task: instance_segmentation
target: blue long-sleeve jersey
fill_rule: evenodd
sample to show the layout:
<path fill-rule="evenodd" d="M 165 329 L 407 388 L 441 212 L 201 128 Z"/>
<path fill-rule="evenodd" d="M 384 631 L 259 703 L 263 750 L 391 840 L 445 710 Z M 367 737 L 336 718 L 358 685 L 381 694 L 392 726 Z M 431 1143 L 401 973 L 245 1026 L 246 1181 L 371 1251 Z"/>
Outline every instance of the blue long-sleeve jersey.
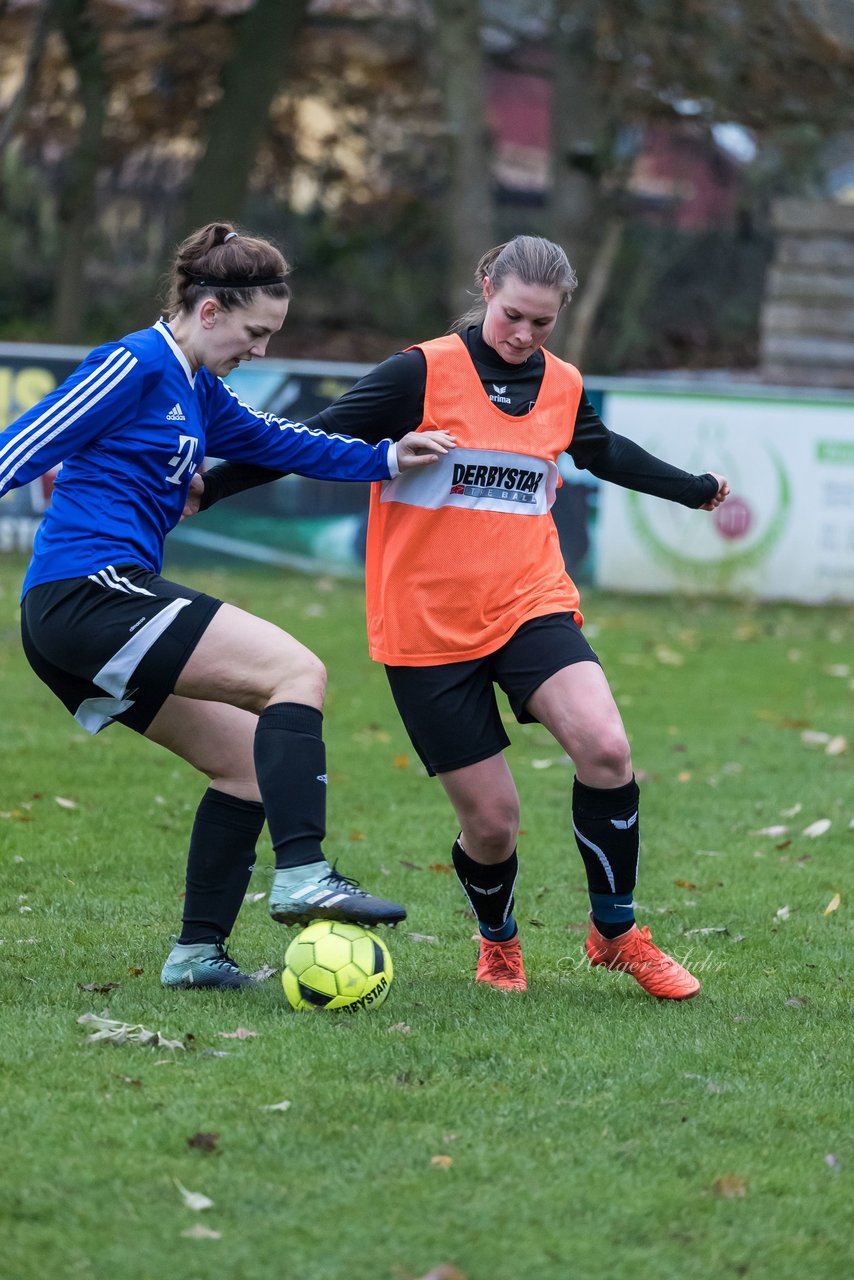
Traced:
<path fill-rule="evenodd" d="M 319 479 L 370 481 L 390 478 L 389 439 L 373 446 L 347 436 L 329 435 L 244 405 L 224 382 L 203 368 L 194 375 L 166 324 L 162 322 L 93 350 L 63 384 L 0 433 L 0 493 L 29 482 L 61 463 L 50 506 L 38 529 L 22 593 L 40 583 L 87 575 L 107 564 L 133 563 L 160 572 L 165 536 L 180 520 L 191 478 L 205 455 L 262 465 Z"/>

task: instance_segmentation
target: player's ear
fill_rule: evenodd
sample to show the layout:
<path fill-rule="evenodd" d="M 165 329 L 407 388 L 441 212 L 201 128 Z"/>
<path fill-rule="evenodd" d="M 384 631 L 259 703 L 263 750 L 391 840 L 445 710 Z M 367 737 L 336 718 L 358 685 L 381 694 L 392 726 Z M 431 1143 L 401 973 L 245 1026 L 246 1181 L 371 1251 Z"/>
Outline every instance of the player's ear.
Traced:
<path fill-rule="evenodd" d="M 219 313 L 219 308 L 214 298 L 208 296 L 201 303 L 199 309 L 199 316 L 202 326 L 207 329 L 212 328 Z"/>

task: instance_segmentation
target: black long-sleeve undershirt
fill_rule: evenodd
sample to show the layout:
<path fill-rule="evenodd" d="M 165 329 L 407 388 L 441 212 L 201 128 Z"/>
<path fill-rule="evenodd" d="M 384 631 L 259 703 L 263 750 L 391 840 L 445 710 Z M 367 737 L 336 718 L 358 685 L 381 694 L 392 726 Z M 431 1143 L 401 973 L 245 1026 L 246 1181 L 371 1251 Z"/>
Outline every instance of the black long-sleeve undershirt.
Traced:
<path fill-rule="evenodd" d="M 426 361 L 421 351 L 415 348 L 393 355 L 373 369 L 331 405 L 305 421 L 305 426 L 331 433 L 359 438 L 374 444 L 386 438 L 397 440 L 422 424 L 426 378 Z M 631 440 L 607 429 L 583 389 L 573 429 L 567 428 L 567 451 L 577 467 L 605 481 L 695 508 L 710 500 L 717 491 L 717 482 L 710 473 L 699 476 L 681 470 L 652 455 Z M 528 413 L 535 403 L 546 362 L 540 350 L 522 365 L 510 365 L 483 341 L 480 326 L 473 326 L 461 334 L 488 396 L 513 418 Z M 222 462 L 205 474 L 201 510 L 224 498 L 282 477 L 286 473 L 254 465 Z"/>

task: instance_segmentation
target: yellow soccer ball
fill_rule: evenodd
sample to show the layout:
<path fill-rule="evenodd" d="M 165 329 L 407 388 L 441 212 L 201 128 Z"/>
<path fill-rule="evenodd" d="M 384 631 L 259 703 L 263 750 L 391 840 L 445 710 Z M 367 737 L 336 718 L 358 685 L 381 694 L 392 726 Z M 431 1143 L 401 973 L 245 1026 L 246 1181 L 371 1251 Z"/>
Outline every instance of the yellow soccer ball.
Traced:
<path fill-rule="evenodd" d="M 393 977 L 393 964 L 388 948 L 379 936 L 357 924 L 330 920 L 315 920 L 301 931 L 287 947 L 282 979 L 285 994 L 293 1009 L 303 1011 L 318 1009 L 354 1011 L 374 1008 L 386 999 Z"/>

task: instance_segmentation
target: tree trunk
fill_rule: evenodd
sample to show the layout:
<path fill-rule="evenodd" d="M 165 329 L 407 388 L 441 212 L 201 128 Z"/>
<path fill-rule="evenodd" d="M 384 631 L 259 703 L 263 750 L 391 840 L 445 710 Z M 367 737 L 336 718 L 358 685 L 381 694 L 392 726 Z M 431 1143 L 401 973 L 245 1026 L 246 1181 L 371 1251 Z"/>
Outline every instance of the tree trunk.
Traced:
<path fill-rule="evenodd" d="M 234 53 L 223 74 L 221 95 L 208 117 L 207 145 L 192 177 L 184 208 L 182 234 L 215 219 L 239 220 L 244 213 L 255 159 L 266 129 L 271 104 L 291 65 L 309 0 L 258 0 L 237 22 Z"/>
<path fill-rule="evenodd" d="M 579 300 L 589 287 L 588 270 L 594 258 L 601 225 L 600 173 L 602 166 L 603 133 L 607 131 L 607 120 L 603 118 L 605 107 L 598 87 L 596 45 L 596 0 L 553 0 L 552 46 L 554 59 L 551 141 L 551 191 L 548 214 L 551 238 L 564 247 L 579 279 Z M 561 316 L 552 339 L 554 349 L 576 362 L 581 356 L 571 343 L 571 356 L 567 352 L 568 337 L 579 302 L 575 301 Z M 587 333 L 593 318 L 588 309 L 584 327 Z"/>
<path fill-rule="evenodd" d="M 28 99 L 31 87 L 37 75 L 52 16 L 53 5 L 52 0 L 42 0 L 34 20 L 32 34 L 25 62 L 21 84 L 8 108 L 0 126 L 0 154 L 5 149 L 11 138 Z M 6 5 L 0 11 L 2 17 Z"/>
<path fill-rule="evenodd" d="M 471 308 L 474 270 L 479 259 L 493 244 L 493 202 L 489 139 L 487 130 L 485 76 L 480 32 L 481 10 L 479 0 L 437 0 L 439 72 L 448 142 L 449 167 L 446 216 L 449 245 L 448 298 L 455 316 Z"/>
<path fill-rule="evenodd" d="M 612 215 L 607 222 L 587 271 L 585 288 L 568 312 L 564 341 L 560 350 L 561 357 L 581 368 L 585 360 L 594 323 L 607 291 L 622 241 L 624 229 L 624 219 L 617 215 Z"/>
<path fill-rule="evenodd" d="M 92 231 L 95 220 L 97 179 L 102 157 L 108 86 L 97 32 L 87 11 L 87 0 L 55 0 L 57 20 L 68 50 L 70 62 L 77 76 L 83 117 L 75 149 L 69 160 L 68 178 L 58 203 L 59 247 L 56 287 L 53 306 L 53 324 L 56 340 L 60 342 L 79 342 L 85 330 L 85 264 L 93 239 Z"/>

